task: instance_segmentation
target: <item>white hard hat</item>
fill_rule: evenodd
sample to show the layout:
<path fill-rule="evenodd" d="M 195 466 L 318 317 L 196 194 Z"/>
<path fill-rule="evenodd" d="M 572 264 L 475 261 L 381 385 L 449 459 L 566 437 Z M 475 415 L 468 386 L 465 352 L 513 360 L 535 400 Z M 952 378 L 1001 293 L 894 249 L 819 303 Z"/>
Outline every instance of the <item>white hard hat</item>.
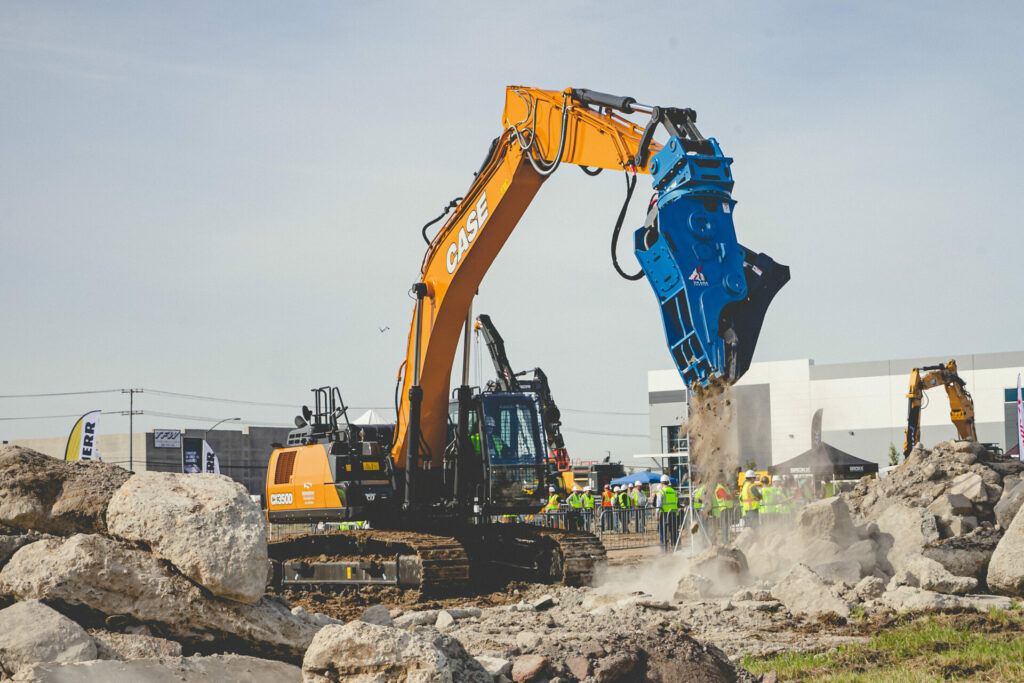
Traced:
<path fill-rule="evenodd" d="M 549 492 L 555 492 L 556 490 L 554 486 L 549 486 Z"/>
<path fill-rule="evenodd" d="M 634 483 L 632 482 L 628 482 L 627 484 L 627 488 L 632 488 L 634 487 Z"/>
<path fill-rule="evenodd" d="M 756 478 L 756 472 L 752 469 L 748 470 L 747 470 L 745 474 L 745 478 L 752 479 Z"/>
<path fill-rule="evenodd" d="M 661 483 L 670 483 L 670 478 L 667 474 L 662 474 L 660 478 Z"/>
<path fill-rule="evenodd" d="M 591 492 L 592 490 L 591 485 L 590 487 L 589 485 L 584 487 L 584 491 L 587 492 Z"/>
<path fill-rule="evenodd" d="M 579 486 L 578 485 L 574 485 L 573 490 L 575 492 L 579 491 L 581 490 Z"/>

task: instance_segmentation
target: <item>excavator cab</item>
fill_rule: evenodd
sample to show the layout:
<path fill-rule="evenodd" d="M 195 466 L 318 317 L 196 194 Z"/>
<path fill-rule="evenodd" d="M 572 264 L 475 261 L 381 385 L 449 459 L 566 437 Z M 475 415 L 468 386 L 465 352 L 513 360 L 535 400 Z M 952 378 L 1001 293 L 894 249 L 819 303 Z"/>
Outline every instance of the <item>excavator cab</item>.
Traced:
<path fill-rule="evenodd" d="M 531 392 L 485 392 L 472 397 L 467 419 L 469 453 L 460 453 L 457 460 L 463 470 L 457 477 L 474 495 L 482 505 L 484 514 L 511 514 L 535 511 L 543 501 L 547 466 L 547 442 L 544 434 L 539 395 Z M 458 402 L 452 402 L 449 407 L 450 442 L 453 449 L 457 449 Z"/>

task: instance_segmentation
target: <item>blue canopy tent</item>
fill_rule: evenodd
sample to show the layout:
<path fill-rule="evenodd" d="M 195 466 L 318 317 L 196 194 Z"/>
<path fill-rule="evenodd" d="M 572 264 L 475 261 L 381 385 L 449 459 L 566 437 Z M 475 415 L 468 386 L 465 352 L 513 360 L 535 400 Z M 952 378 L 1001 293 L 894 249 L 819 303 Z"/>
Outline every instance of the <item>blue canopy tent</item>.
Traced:
<path fill-rule="evenodd" d="M 614 486 L 625 485 L 632 483 L 637 483 L 647 485 L 654 483 L 659 483 L 661 478 L 661 474 L 653 473 L 649 471 L 642 471 L 614 479 L 609 483 Z M 672 484 L 676 483 L 674 479 L 670 478 Z"/>

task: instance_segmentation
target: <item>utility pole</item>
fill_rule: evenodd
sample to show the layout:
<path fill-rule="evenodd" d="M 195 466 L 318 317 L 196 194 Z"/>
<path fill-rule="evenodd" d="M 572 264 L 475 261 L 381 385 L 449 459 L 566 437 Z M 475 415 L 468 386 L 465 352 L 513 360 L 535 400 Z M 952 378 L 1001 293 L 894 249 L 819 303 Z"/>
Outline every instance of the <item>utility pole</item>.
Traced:
<path fill-rule="evenodd" d="M 133 405 L 134 393 L 144 393 L 142 388 L 121 389 L 121 394 L 129 394 L 130 407 L 128 412 L 130 428 L 129 449 L 129 471 L 133 471 L 133 417 L 137 414 L 143 414 L 143 411 L 134 412 Z M 122 412 L 122 415 L 126 413 Z"/>

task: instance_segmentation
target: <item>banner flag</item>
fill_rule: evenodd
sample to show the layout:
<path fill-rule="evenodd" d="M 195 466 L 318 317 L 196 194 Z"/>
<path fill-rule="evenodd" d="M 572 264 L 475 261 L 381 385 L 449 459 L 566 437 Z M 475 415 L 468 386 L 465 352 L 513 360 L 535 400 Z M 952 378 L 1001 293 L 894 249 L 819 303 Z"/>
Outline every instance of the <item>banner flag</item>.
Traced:
<path fill-rule="evenodd" d="M 821 434 L 823 409 L 819 408 L 814 414 L 812 418 L 811 447 L 815 447 L 821 443 Z"/>
<path fill-rule="evenodd" d="M 202 473 L 202 460 L 205 440 L 201 438 L 187 437 L 182 439 L 182 469 L 183 473 Z"/>
<path fill-rule="evenodd" d="M 218 457 L 213 450 L 205 440 L 203 440 L 202 472 L 207 473 L 220 474 L 220 466 Z"/>
<path fill-rule="evenodd" d="M 1018 435 L 1018 459 L 1024 460 L 1024 401 L 1022 401 L 1021 382 L 1021 374 L 1018 373 L 1017 391 Z"/>
<path fill-rule="evenodd" d="M 98 422 L 101 412 L 100 410 L 93 410 L 83 415 L 75 424 L 69 436 L 65 452 L 65 460 L 70 461 L 80 460 L 87 461 L 98 459 L 99 454 L 96 448 L 96 440 L 98 429 Z"/>

